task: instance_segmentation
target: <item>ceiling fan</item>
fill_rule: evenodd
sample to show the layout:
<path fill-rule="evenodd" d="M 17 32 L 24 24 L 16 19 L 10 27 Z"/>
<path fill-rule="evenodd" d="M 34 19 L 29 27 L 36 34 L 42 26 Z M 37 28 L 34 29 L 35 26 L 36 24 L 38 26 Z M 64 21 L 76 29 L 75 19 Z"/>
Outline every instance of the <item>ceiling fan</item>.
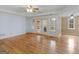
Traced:
<path fill-rule="evenodd" d="M 29 12 L 38 12 L 39 10 L 39 8 L 37 7 L 35 7 L 31 5 L 26 5 L 26 11 Z"/>

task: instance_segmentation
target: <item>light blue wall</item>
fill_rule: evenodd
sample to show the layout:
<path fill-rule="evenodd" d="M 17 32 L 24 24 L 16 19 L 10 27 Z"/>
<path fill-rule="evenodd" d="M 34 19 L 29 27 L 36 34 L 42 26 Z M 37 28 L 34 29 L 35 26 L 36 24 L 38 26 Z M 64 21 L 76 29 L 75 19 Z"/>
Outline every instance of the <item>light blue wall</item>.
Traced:
<path fill-rule="evenodd" d="M 0 35 L 14 35 L 28 32 L 35 32 L 35 30 L 33 28 L 33 21 L 34 17 L 27 17 L 16 15 L 5 13 L 0 13 Z M 51 17 L 55 17 L 56 19 L 56 32 L 47 32 L 51 35 L 57 35 L 55 36 L 59 35 L 60 31 L 60 17 L 56 15 Z M 41 16 L 41 20 L 45 20 L 44 17 L 50 18 L 48 17 L 50 16 Z M 43 31 L 44 30 L 40 31 L 43 32 Z M 49 20 L 49 19 L 48 18 L 48 20 Z M 43 29 L 43 28 L 42 27 L 42 29 Z"/>
<path fill-rule="evenodd" d="M 29 27 L 28 29 L 29 25 L 29 21 L 30 23 L 29 18 L 27 18 L 23 16 L 14 15 L 6 13 L 0 13 L 0 35 L 8 35 L 19 34 L 24 33 L 29 31 Z"/>
<path fill-rule="evenodd" d="M 27 21 L 27 25 L 28 31 L 26 32 L 34 32 L 33 25 L 33 18 L 31 17 L 29 17 Z M 26 18 L 27 20 L 27 17 Z"/>

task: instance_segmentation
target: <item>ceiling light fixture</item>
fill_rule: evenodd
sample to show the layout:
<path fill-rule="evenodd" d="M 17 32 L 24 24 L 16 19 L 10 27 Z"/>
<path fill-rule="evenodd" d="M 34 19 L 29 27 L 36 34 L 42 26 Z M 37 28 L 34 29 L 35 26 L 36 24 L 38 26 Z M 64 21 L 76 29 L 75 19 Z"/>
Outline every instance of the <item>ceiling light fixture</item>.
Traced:
<path fill-rule="evenodd" d="M 33 12 L 33 9 L 31 5 L 27 5 L 27 9 L 26 7 L 27 12 Z"/>
<path fill-rule="evenodd" d="M 35 12 L 36 12 L 40 9 L 31 5 L 27 5 L 26 7 L 26 11 L 30 13 Z"/>

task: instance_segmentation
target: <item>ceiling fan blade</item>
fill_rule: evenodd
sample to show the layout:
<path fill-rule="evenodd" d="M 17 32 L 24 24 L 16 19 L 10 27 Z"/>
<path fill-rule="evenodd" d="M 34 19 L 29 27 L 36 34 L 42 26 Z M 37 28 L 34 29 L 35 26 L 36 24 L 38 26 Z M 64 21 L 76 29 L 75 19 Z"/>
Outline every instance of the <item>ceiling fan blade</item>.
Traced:
<path fill-rule="evenodd" d="M 39 8 L 32 8 L 35 10 L 39 10 Z"/>

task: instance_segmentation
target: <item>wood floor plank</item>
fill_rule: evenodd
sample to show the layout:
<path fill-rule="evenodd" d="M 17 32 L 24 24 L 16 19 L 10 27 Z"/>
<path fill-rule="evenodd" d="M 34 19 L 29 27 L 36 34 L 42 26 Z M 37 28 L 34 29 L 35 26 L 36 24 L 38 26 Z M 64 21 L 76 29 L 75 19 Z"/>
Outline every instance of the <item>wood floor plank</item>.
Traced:
<path fill-rule="evenodd" d="M 59 38 L 47 35 L 35 33 L 27 33 L 22 35 L 9 38 L 3 39 L 0 40 L 0 51 L 4 51 L 10 54 L 44 54 L 51 53 L 49 54 L 54 53 L 56 54 L 61 53 L 79 53 L 79 46 L 78 48 L 79 44 L 79 37 L 78 36 L 64 35 Z"/>

